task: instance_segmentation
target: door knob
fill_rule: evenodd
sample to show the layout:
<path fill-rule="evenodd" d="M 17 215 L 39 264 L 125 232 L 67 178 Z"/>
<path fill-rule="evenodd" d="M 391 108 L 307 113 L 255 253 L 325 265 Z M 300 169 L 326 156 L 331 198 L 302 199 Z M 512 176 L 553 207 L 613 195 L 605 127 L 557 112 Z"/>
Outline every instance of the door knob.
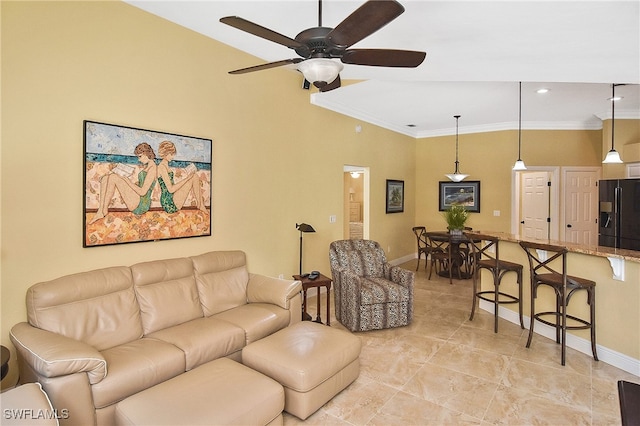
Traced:
<path fill-rule="evenodd" d="M 571 224 L 567 224 L 567 228 L 571 228 L 573 226 Z"/>
<path fill-rule="evenodd" d="M 524 220 L 519 223 L 524 224 L 525 224 L 525 221 Z"/>

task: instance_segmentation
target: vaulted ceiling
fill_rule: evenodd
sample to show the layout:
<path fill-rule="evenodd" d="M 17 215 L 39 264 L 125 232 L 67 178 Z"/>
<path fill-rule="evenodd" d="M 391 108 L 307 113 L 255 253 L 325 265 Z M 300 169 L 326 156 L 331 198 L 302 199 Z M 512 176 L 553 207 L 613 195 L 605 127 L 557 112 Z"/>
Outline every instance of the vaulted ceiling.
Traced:
<path fill-rule="evenodd" d="M 460 133 L 515 129 L 518 125 L 518 82 L 522 81 L 522 129 L 599 129 L 602 119 L 611 118 L 611 83 L 627 84 L 616 88 L 616 94 L 624 98 L 615 105 L 615 118 L 640 119 L 640 1 L 461 1 L 401 0 L 406 12 L 380 30 L 353 46 L 359 48 L 389 48 L 427 51 L 427 58 L 419 67 L 407 69 L 346 65 L 340 75 L 342 80 L 362 80 L 328 92 L 309 92 L 313 104 L 417 138 L 449 134 L 455 131 L 455 115 L 460 115 Z M 318 25 L 318 0 L 260 1 L 231 1 L 125 0 L 130 4 L 255 56 L 250 63 L 228 63 L 229 70 L 297 57 L 293 50 L 220 23 L 220 17 L 236 15 L 293 38 L 302 30 Z M 322 25 L 333 28 L 364 2 L 343 0 L 324 0 L 322 4 Z M 239 79 L 262 78 L 273 69 L 234 76 Z M 550 89 L 546 94 L 535 93 L 538 88 Z M 297 74 L 296 65 L 286 65 Z"/>

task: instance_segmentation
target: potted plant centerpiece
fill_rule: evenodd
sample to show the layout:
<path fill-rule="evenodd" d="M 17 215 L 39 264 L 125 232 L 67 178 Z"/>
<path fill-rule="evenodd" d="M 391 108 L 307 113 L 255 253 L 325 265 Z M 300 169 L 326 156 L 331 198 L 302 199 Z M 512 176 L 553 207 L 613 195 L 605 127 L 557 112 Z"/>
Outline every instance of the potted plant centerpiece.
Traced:
<path fill-rule="evenodd" d="M 469 214 L 465 207 L 459 204 L 454 204 L 448 209 L 444 212 L 444 216 L 447 223 L 448 227 L 450 233 L 456 235 L 461 235 L 467 221 Z"/>

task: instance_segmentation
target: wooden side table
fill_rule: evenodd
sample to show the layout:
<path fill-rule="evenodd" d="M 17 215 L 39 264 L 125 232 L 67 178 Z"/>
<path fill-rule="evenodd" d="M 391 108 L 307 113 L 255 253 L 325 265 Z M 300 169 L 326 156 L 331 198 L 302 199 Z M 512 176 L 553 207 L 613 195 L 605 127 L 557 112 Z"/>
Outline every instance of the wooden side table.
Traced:
<path fill-rule="evenodd" d="M 307 312 L 307 290 L 310 288 L 317 288 L 317 315 L 314 322 L 320 323 L 322 324 L 320 313 L 320 287 L 326 287 L 327 293 L 326 315 L 327 313 L 326 325 L 330 327 L 330 291 L 332 283 L 331 279 L 322 274 L 320 274 L 318 278 L 314 280 L 311 280 L 307 277 L 304 278 L 299 275 L 293 275 L 293 278 L 302 282 L 303 290 L 303 301 L 302 308 L 303 306 L 302 320 L 311 320 L 312 318 Z"/>

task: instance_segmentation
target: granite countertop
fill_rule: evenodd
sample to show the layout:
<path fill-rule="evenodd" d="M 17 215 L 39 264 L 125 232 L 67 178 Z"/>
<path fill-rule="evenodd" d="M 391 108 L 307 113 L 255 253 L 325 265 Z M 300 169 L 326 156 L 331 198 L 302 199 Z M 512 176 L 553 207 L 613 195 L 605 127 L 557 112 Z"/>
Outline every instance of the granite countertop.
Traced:
<path fill-rule="evenodd" d="M 547 244 L 558 245 L 566 247 L 571 252 L 597 256 L 602 257 L 608 257 L 619 258 L 630 261 L 636 262 L 640 262 L 640 251 L 629 250 L 625 249 L 617 249 L 609 247 L 594 245 L 586 245 L 554 240 L 540 239 L 536 240 L 519 235 L 509 233 L 490 231 L 476 231 L 479 233 L 497 237 L 503 240 L 517 243 L 522 240 L 527 241 L 535 241 Z M 476 233 L 475 229 L 472 233 Z"/>

